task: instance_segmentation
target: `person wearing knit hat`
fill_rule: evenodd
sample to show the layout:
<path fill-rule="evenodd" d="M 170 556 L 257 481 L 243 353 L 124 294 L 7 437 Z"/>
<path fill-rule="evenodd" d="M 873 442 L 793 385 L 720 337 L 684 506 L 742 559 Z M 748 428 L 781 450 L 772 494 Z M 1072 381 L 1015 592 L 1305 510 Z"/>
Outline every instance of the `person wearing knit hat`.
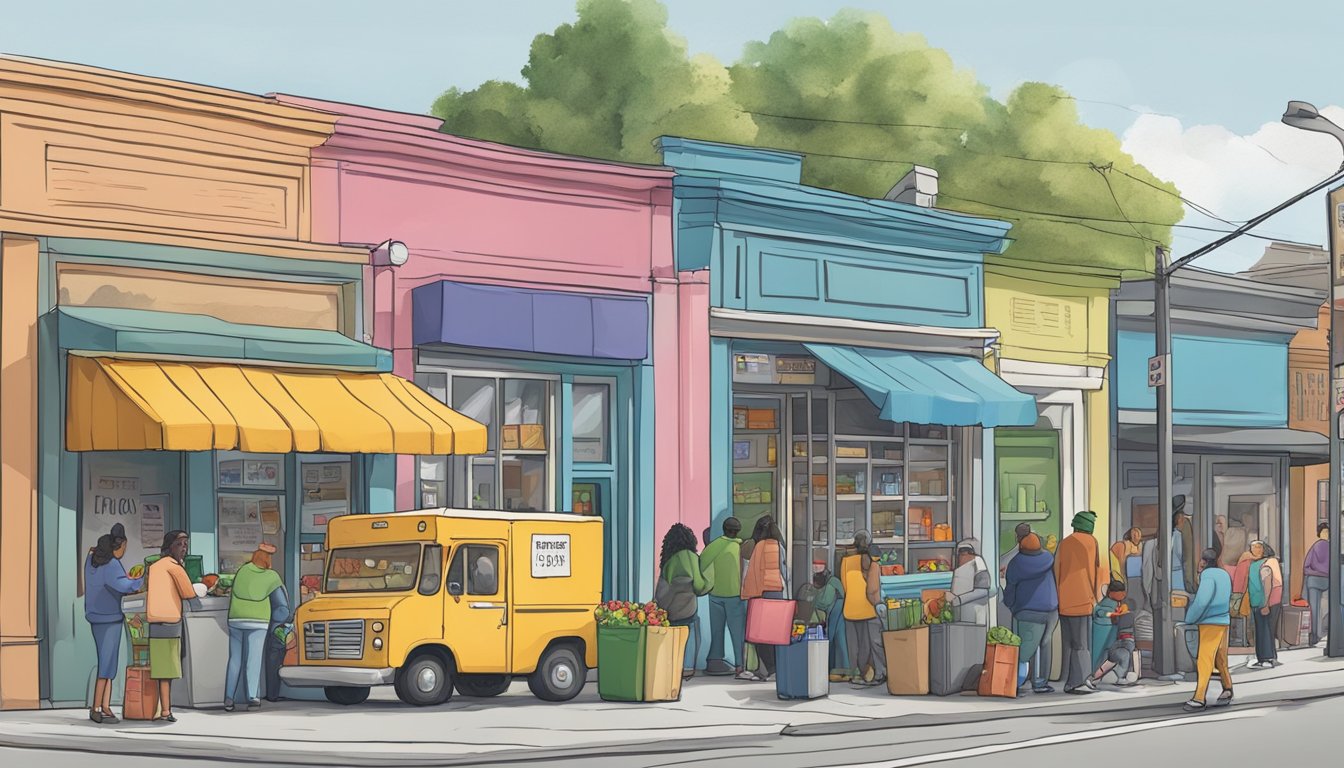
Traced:
<path fill-rule="evenodd" d="M 990 588 L 990 573 L 987 565 L 979 553 L 980 545 L 977 539 L 967 538 L 957 544 L 957 557 L 958 565 L 953 573 L 950 601 L 959 622 L 985 626 L 988 622 L 988 611 Z"/>
<path fill-rule="evenodd" d="M 1057 588 L 1053 572 L 1054 558 L 1044 547 L 1040 537 L 1034 533 L 1029 533 L 1019 541 L 1019 553 L 1007 566 L 1004 583 L 1004 600 L 1012 614 L 1014 632 L 1021 637 L 1019 659 L 1029 663 L 1028 677 L 1035 693 L 1051 693 L 1054 689 L 1049 685 L 1048 678 L 1052 663 L 1053 636 L 1059 621 Z"/>
<path fill-rule="evenodd" d="M 1073 532 L 1059 543 L 1055 558 L 1055 575 L 1059 600 L 1059 613 L 1062 630 L 1067 674 L 1065 686 L 1066 693 L 1085 694 L 1096 691 L 1089 677 L 1093 669 L 1091 649 L 1093 612 L 1109 579 L 1109 567 L 1103 566 L 1099 545 L 1093 534 L 1096 522 L 1096 513 L 1085 510 L 1074 515 L 1071 524 Z"/>

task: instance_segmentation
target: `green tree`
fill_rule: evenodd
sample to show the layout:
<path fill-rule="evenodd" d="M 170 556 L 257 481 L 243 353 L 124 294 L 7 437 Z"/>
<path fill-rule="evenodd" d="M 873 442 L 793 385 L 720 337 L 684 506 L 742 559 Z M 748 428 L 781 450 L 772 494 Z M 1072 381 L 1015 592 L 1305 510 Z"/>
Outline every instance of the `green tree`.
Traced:
<path fill-rule="evenodd" d="M 457 134 L 581 156 L 649 163 L 660 161 L 654 142 L 659 135 L 677 135 L 749 144 L 755 137 L 755 123 L 730 99 L 728 70 L 710 55 L 689 57 L 686 42 L 668 29 L 666 8 L 655 0 L 579 0 L 577 21 L 535 38 L 523 74 L 527 86 L 491 81 L 471 91 L 449 90 L 434 103 L 431 112 L 445 120 L 445 130 Z"/>
<path fill-rule="evenodd" d="M 583 156 L 639 162 L 657 162 L 653 138 L 675 135 L 803 152 L 805 183 L 880 198 L 915 163 L 935 168 L 941 174 L 939 207 L 1014 221 L 1012 256 L 1046 262 L 1139 269 L 1151 266 L 1153 245 L 1170 243 L 1171 225 L 1183 216 L 1175 187 L 1156 179 L 1123 151 L 1115 134 L 1081 124 L 1073 101 L 1059 88 L 1030 82 L 999 103 L 968 70 L 958 69 L 946 52 L 929 46 L 922 36 L 897 33 L 883 16 L 844 10 L 829 20 L 797 19 L 763 42 L 748 43 L 741 60 L 727 70 L 710 56 L 689 57 L 685 41 L 668 30 L 666 9 L 655 0 L 579 0 L 577 21 L 535 38 L 523 74 L 526 86 L 492 81 L 470 91 L 448 90 L 432 107 L 451 133 Z"/>
<path fill-rule="evenodd" d="M 1143 270 L 1151 266 L 1153 245 L 1170 243 L 1171 226 L 1184 214 L 1175 186 L 1160 181 L 1121 150 L 1120 140 L 1111 132 L 1081 124 L 1074 103 L 1062 89 L 1034 82 L 1020 86 L 1001 104 L 967 70 L 957 68 L 945 51 L 929 47 L 921 35 L 897 33 L 882 15 L 843 11 L 828 21 L 800 18 L 765 41 L 748 44 L 741 60 L 731 68 L 733 96 L 759 123 L 756 144 L 805 153 L 804 181 L 871 197 L 882 197 L 915 162 L 938 170 L 940 177 L 939 207 L 1013 220 L 1011 255 L 1029 260 Z"/>

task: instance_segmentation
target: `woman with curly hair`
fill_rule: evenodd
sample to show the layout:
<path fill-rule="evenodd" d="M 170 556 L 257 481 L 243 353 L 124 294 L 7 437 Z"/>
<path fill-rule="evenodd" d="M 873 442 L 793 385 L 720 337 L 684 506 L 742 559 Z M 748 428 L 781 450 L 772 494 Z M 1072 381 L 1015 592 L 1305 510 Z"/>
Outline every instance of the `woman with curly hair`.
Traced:
<path fill-rule="evenodd" d="M 660 556 L 660 575 L 654 598 L 660 607 L 668 611 L 669 623 L 674 626 L 686 626 L 694 637 L 694 646 L 688 642 L 683 665 L 683 678 L 687 679 L 694 676 L 696 662 L 699 654 L 700 638 L 698 615 L 698 597 L 708 593 L 713 585 L 702 576 L 695 534 L 688 526 L 677 522 L 668 530 L 663 539 Z"/>

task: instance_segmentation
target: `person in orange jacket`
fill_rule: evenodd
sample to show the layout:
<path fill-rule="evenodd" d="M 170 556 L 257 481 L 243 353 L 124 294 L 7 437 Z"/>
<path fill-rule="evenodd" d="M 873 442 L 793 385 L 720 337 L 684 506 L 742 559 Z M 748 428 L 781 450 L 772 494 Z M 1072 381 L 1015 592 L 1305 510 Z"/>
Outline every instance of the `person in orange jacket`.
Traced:
<path fill-rule="evenodd" d="M 1055 562 L 1055 575 L 1059 600 L 1059 612 L 1066 668 L 1065 693 L 1088 694 L 1097 690 L 1089 678 L 1093 668 L 1091 654 L 1092 616 L 1103 589 L 1109 582 L 1109 566 L 1103 564 L 1098 543 L 1093 535 L 1097 516 L 1092 511 L 1081 511 L 1075 515 L 1071 523 L 1073 533 L 1059 542 Z"/>

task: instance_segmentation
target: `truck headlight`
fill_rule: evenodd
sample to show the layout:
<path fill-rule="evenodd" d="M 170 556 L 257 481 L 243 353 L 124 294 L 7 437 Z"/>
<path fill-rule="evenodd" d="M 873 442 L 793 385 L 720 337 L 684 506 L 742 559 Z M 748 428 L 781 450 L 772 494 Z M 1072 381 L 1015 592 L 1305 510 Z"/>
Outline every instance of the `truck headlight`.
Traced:
<path fill-rule="evenodd" d="M 372 631 L 376 633 L 383 631 L 384 627 L 383 623 L 379 621 L 374 621 L 371 626 Z"/>
<path fill-rule="evenodd" d="M 381 650 L 383 647 L 383 642 L 381 638 L 374 638 L 372 642 L 372 646 L 374 650 Z"/>

